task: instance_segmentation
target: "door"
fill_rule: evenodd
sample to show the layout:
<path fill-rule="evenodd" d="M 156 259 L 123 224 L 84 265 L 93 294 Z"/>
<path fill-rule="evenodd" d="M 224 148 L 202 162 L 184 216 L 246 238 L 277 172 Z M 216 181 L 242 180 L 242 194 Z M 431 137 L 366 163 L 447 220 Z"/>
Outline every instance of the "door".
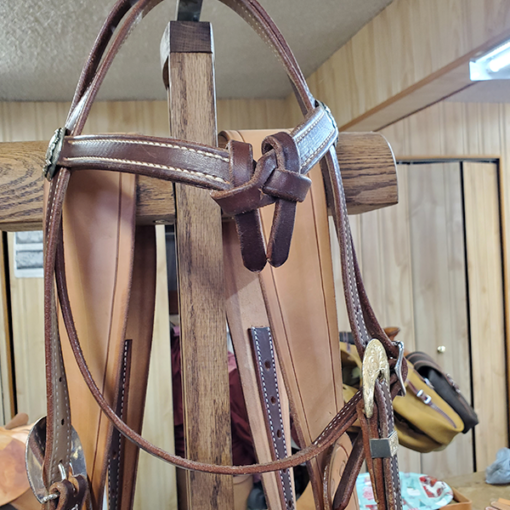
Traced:
<path fill-rule="evenodd" d="M 444 451 L 421 455 L 401 447 L 400 455 L 401 470 L 422 472 L 443 478 L 482 470 L 494 461 L 497 450 L 508 445 L 507 401 L 505 371 L 505 335 L 498 179 L 498 169 L 496 163 L 452 162 L 398 165 L 399 205 L 351 217 L 353 236 L 367 291 L 382 326 L 396 326 L 402 329 L 398 337 L 409 351 L 418 350 L 428 353 L 450 374 L 460 387 L 465 398 L 474 405 L 480 421 L 474 432 L 458 435 Z M 349 329 L 345 306 L 339 302 L 339 325 L 341 331 Z M 341 293 L 341 283 L 337 277 L 337 287 Z"/>

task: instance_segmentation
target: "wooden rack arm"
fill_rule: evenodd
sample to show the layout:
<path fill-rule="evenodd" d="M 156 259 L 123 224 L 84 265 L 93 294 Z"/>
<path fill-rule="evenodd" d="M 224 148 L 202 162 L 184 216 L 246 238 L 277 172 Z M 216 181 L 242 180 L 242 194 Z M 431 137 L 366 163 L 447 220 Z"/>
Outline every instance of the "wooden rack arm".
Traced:
<path fill-rule="evenodd" d="M 337 151 L 345 189 L 349 214 L 355 214 L 365 212 L 396 204 L 398 200 L 396 167 L 392 151 L 385 138 L 377 133 L 340 133 Z M 46 140 L 35 142 L 16 142 L 0 143 L 0 230 L 9 231 L 35 230 L 42 228 L 43 183 L 42 171 L 47 145 Z M 137 187 L 138 204 L 137 209 L 137 224 L 166 223 L 173 223 L 175 216 L 174 198 L 171 183 L 163 183 L 156 179 L 140 176 Z"/>

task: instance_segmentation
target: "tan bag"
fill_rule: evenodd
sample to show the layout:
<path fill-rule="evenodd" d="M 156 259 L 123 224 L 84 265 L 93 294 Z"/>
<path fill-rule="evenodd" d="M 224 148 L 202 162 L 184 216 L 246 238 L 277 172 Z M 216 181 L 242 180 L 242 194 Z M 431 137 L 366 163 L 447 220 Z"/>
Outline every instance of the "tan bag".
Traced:
<path fill-rule="evenodd" d="M 455 436 L 463 431 L 464 425 L 462 420 L 459 416 L 424 380 L 415 369 L 413 365 L 408 361 L 408 376 L 406 382 L 406 396 L 396 396 L 393 402 L 395 423 L 400 445 L 422 453 L 426 453 L 443 449 L 453 440 Z M 361 367 L 362 363 L 353 345 L 345 342 L 341 342 L 342 369 L 344 381 L 344 397 L 347 402 L 356 392 L 360 383 Z M 355 426 L 360 426 L 356 422 Z"/>

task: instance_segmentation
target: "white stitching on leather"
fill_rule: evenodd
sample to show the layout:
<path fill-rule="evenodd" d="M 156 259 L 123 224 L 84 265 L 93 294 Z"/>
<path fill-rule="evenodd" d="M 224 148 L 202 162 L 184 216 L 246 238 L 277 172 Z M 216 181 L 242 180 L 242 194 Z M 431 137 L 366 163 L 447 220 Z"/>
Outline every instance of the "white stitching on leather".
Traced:
<path fill-rule="evenodd" d="M 55 327 L 51 326 L 51 342 L 53 351 L 54 365 L 56 367 L 60 367 L 63 365 L 58 363 L 57 334 Z M 46 238 L 46 242 L 48 242 L 50 228 L 55 210 L 55 200 L 52 200 Z M 57 380 L 54 386 L 55 394 L 55 408 L 60 409 L 59 399 L 60 401 L 59 390 L 59 380 Z M 66 464 L 70 454 L 70 426 L 67 427 L 66 448 Z M 66 424 L 70 425 L 69 407 L 68 396 L 64 393 L 66 400 L 66 411 L 64 419 L 68 420 Z M 54 431 L 55 435 L 54 445 L 59 445 L 59 440 L 60 428 L 57 424 L 56 430 Z M 52 465 L 50 466 L 51 476 L 54 477 L 56 467 L 54 464 L 55 461 L 54 452 L 52 457 Z M 64 172 L 60 171 L 55 186 L 55 194 L 59 186 Z M 65 375 L 63 372 L 59 374 L 59 379 L 62 378 L 62 382 L 66 383 Z M 52 316 L 51 321 L 57 320 L 54 316 L 56 313 L 56 309 L 52 311 Z M 57 467 L 60 460 L 59 458 L 57 461 Z"/>
<path fill-rule="evenodd" d="M 352 247 L 351 242 L 352 238 L 350 228 L 350 224 L 348 218 L 348 214 L 344 194 L 340 192 L 340 198 L 343 211 L 343 222 L 347 241 L 346 245 L 347 263 L 347 271 L 349 282 L 350 293 L 354 302 L 356 308 L 354 311 L 355 320 L 359 330 L 366 335 L 366 339 L 369 336 L 363 319 L 360 320 L 361 307 L 358 290 L 354 291 L 352 275 L 353 260 Z"/>
<path fill-rule="evenodd" d="M 342 407 L 340 412 L 336 415 L 313 443 L 314 445 L 318 445 L 320 442 L 331 429 L 335 427 L 339 420 L 347 414 L 351 407 L 354 407 L 354 402 L 352 398 Z"/>
<path fill-rule="evenodd" d="M 55 367 L 59 366 L 58 362 L 56 345 L 57 343 L 55 336 L 55 330 L 52 326 L 52 336 L 53 351 L 54 365 Z M 59 382 L 57 378 L 56 383 L 54 388 L 56 393 L 56 409 L 60 408 L 59 403 Z M 51 475 L 52 477 L 56 476 L 54 470 L 56 469 L 55 462 L 55 448 L 53 448 L 52 456 Z M 59 426 L 56 427 L 54 444 L 59 445 Z M 53 314 L 53 309 L 52 311 L 52 324 L 54 320 Z M 58 466 L 58 459 L 57 464 Z"/>
<path fill-rule="evenodd" d="M 385 379 L 382 379 L 380 384 L 383 388 L 382 393 L 383 393 L 384 403 L 386 414 L 385 418 L 388 422 L 390 428 L 394 428 L 394 418 L 393 409 L 391 405 L 391 394 L 390 389 Z M 398 472 L 398 459 L 397 454 L 390 459 L 390 469 L 392 473 L 390 480 L 391 487 L 394 500 L 395 504 L 397 501 L 397 491 L 395 486 L 395 482 L 399 488 L 400 486 L 400 480 Z M 388 394 L 389 398 L 385 398 Z M 399 490 L 400 493 L 400 487 Z"/>
<path fill-rule="evenodd" d="M 49 238 L 49 234 L 50 230 L 49 225 L 51 225 L 52 219 L 54 213 L 55 207 L 55 201 L 53 200 L 51 205 L 51 209 L 49 219 L 48 226 L 46 234 L 46 238 L 47 242 Z M 62 178 L 63 173 L 61 170 L 58 175 L 57 180 L 55 186 L 55 190 L 59 188 L 58 187 Z"/>
<path fill-rule="evenodd" d="M 269 408 L 269 402 L 265 380 L 264 371 L 262 365 L 262 358 L 260 348 L 259 340 L 257 332 L 257 328 L 252 328 L 256 347 L 259 372 L 264 394 L 264 397 L 267 414 L 269 421 L 276 459 L 280 459 L 276 445 L 277 441 Z M 284 493 L 285 503 L 290 500 L 292 509 L 294 505 L 293 497 L 288 496 L 286 484 L 283 477 L 284 473 L 288 474 L 288 470 L 280 470 L 279 475 L 281 480 Z M 270 341 L 270 347 L 273 364 L 275 365 L 273 348 L 272 347 L 272 339 L 269 327 L 263 329 L 267 329 Z M 280 423 L 283 429 L 283 422 L 279 398 L 277 401 Z M 274 370 L 275 386 L 278 396 L 278 385 L 276 375 L 276 365 Z M 287 450 L 284 431 L 282 430 L 282 436 L 285 449 L 287 453 Z"/>
<path fill-rule="evenodd" d="M 155 146 L 164 147 L 181 150 L 187 151 L 200 154 L 209 157 L 221 160 L 228 163 L 230 162 L 229 158 L 225 157 L 202 150 L 171 144 L 139 140 L 108 139 L 100 139 L 96 140 L 92 140 L 96 143 L 112 142 L 116 143 L 127 144 L 133 144 Z M 74 139 L 67 142 L 72 145 L 75 144 L 91 143 L 91 141 L 86 139 L 83 140 L 79 139 L 78 140 Z"/>
<path fill-rule="evenodd" d="M 303 167 L 307 166 L 310 161 L 319 153 L 321 152 L 324 147 L 328 144 L 331 139 L 335 135 L 335 131 L 332 131 L 329 135 L 327 139 L 313 152 L 301 166 L 302 167 Z"/>
<path fill-rule="evenodd" d="M 124 400 L 125 396 L 126 378 L 128 368 L 127 365 L 127 359 L 128 343 L 129 342 L 125 341 L 124 346 L 123 359 L 122 382 L 122 386 L 120 408 L 120 416 L 123 420 Z M 118 501 L 119 495 L 120 469 L 121 471 L 121 447 L 122 435 L 119 431 L 118 448 L 118 468 L 116 474 L 116 480 L 115 484 L 117 501 Z M 110 473 L 111 471 L 111 459 L 110 461 Z"/>
<path fill-rule="evenodd" d="M 200 176 L 208 179 L 213 180 L 227 184 L 231 184 L 227 181 L 217 176 L 212 176 L 202 172 L 195 171 L 163 165 L 158 165 L 150 163 L 130 160 L 92 156 L 87 156 L 83 157 L 73 157 L 65 158 L 65 161 L 70 161 L 68 162 L 79 160 L 87 162 L 88 161 L 109 161 L 122 164 L 129 164 L 154 168 L 158 168 L 166 170 Z"/>
<path fill-rule="evenodd" d="M 310 126 L 302 133 L 300 134 L 298 138 L 297 136 L 296 143 L 302 140 L 309 132 L 313 130 L 313 129 L 322 119 L 324 117 L 325 111 L 326 110 L 322 109 L 321 110 L 318 116 Z"/>
<path fill-rule="evenodd" d="M 281 409 L 281 405 L 279 397 L 280 394 L 279 389 L 277 376 L 276 369 L 276 361 L 274 352 L 273 347 L 273 339 L 271 333 L 270 328 L 267 329 L 272 360 L 274 365 L 274 372 L 273 370 L 275 386 L 277 395 L 277 404 L 280 421 L 280 424 L 282 428 L 282 437 L 286 456 L 289 454 L 287 447 L 286 441 L 286 437 L 285 433 L 283 429 L 283 419 Z M 294 499 L 291 493 L 291 497 L 289 497 L 284 484 L 286 503 L 290 501 L 291 503 L 290 509 L 294 507 Z M 285 470 L 287 475 L 288 470 Z M 281 483 L 284 483 L 283 478 Z"/>

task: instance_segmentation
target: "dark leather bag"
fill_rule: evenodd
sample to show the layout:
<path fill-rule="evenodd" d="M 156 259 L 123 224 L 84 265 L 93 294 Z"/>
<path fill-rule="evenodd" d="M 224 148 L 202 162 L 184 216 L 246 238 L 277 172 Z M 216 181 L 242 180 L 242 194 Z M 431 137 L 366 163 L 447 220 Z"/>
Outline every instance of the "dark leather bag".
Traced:
<path fill-rule="evenodd" d="M 407 360 L 413 364 L 414 368 L 437 394 L 447 402 L 450 406 L 459 416 L 464 424 L 463 433 L 467 433 L 479 423 L 477 415 L 474 410 L 468 403 L 462 394 L 459 387 L 450 375 L 445 372 L 429 355 L 423 352 L 417 351 L 406 355 Z"/>

